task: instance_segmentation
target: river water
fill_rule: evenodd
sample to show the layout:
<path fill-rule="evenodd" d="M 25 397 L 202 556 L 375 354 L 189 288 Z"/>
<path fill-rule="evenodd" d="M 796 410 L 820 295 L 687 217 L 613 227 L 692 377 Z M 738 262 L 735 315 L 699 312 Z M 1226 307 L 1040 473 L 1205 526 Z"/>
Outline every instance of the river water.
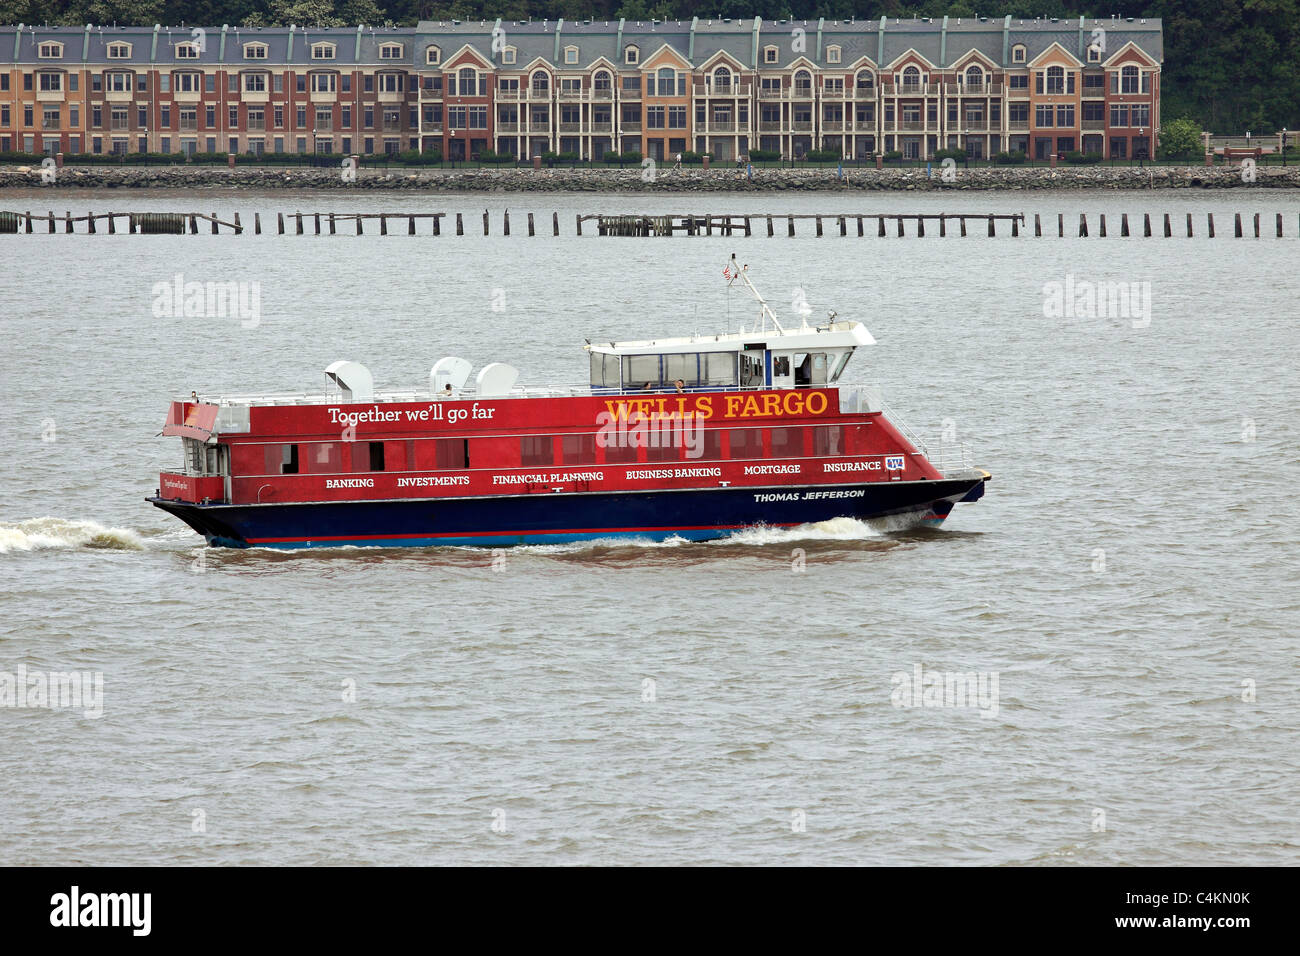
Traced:
<path fill-rule="evenodd" d="M 0 192 L 1 209 L 213 211 L 272 222 L 276 211 L 465 212 L 468 234 L 365 236 L 0 236 L 4 340 L 0 408 L 0 675 L 76 670 L 103 674 L 102 708 L 0 706 L 0 859 L 12 864 L 620 863 L 625 864 L 1296 864 L 1296 831 L 1300 516 L 1298 196 L 1280 191 L 729 197 L 193 193 Z M 720 276 L 733 250 L 784 317 L 803 295 L 815 312 L 862 319 L 879 342 L 850 363 L 847 381 L 881 383 L 892 409 L 918 432 L 966 440 L 994 478 L 983 501 L 959 506 L 941 530 L 894 531 L 847 520 L 792 531 L 750 530 L 725 543 L 604 543 L 513 549 L 501 564 L 485 549 L 217 551 L 142 500 L 181 458 L 177 440 L 157 437 L 172 394 L 321 389 L 325 365 L 344 357 L 369 365 L 379 388 L 420 385 L 445 354 L 517 364 L 526 383 L 583 381 L 582 342 L 738 326 L 753 310 Z M 628 239 L 571 236 L 576 213 L 604 212 L 1041 213 L 1048 230 L 1106 212 L 1110 238 L 957 237 L 846 238 L 799 223 L 799 237 Z M 159 317 L 155 285 L 183 280 L 249 283 L 255 317 Z M 921 674 L 976 673 L 988 695 L 975 706 L 924 706 L 900 693 Z M 1140 214 L 1195 213 L 1196 238 L 1118 238 L 1120 213 Z M 1124 315 L 1057 309 L 1063 291 L 1123 282 L 1136 296 Z M 1230 238 L 1231 213 L 1264 213 L 1265 239 Z M 514 236 L 499 236 L 503 208 L 510 207 Z M 1204 237 L 1205 212 L 1214 212 L 1219 238 Z M 1289 239 L 1267 238 L 1280 211 Z M 525 236 L 528 210 L 546 235 Z"/>

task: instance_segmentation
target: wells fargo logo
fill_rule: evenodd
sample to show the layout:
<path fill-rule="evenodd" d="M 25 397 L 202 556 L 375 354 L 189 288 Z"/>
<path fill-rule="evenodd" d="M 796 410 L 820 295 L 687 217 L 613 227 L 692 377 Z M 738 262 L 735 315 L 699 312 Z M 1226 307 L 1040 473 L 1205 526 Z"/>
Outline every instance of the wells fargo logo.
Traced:
<path fill-rule="evenodd" d="M 825 392 L 790 390 L 789 391 L 727 395 L 687 395 L 632 399 L 606 400 L 605 404 L 613 421 L 629 421 L 634 416 L 644 419 L 676 418 L 723 419 L 780 417 L 824 414 L 829 406 Z"/>

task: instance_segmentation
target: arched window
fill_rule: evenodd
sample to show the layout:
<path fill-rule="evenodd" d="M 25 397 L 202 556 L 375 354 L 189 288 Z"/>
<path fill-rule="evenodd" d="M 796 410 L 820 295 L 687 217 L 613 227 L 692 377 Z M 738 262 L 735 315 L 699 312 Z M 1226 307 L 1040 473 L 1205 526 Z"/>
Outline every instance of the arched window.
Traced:
<path fill-rule="evenodd" d="M 796 93 L 806 95 L 810 94 L 811 90 L 811 74 L 805 70 L 799 70 L 794 75 L 793 82 Z"/>
<path fill-rule="evenodd" d="M 657 70 L 657 95 L 662 96 L 669 96 L 674 95 L 676 80 L 676 71 L 671 68 L 665 67 Z"/>
<path fill-rule="evenodd" d="M 536 93 L 545 93 L 549 88 L 549 78 L 546 72 L 539 70 L 532 74 L 532 90 Z"/>
<path fill-rule="evenodd" d="M 1121 72 L 1121 93 L 1135 93 L 1139 92 L 1139 70 L 1135 65 L 1124 66 Z"/>
<path fill-rule="evenodd" d="M 981 70 L 978 66 L 970 66 L 965 73 L 965 82 L 968 91 L 978 91 L 982 89 L 983 83 L 983 74 Z"/>
<path fill-rule="evenodd" d="M 913 90 L 919 88 L 921 81 L 921 75 L 919 69 L 914 66 L 910 66 L 904 69 L 902 76 L 902 84 L 905 89 L 909 88 Z"/>
<path fill-rule="evenodd" d="M 1026 48 L 1024 45 L 1018 44 L 1012 47 L 1012 61 L 1015 63 L 1022 63 L 1026 62 Z"/>
<path fill-rule="evenodd" d="M 714 71 L 713 78 L 714 92 L 725 93 L 729 92 L 731 85 L 731 72 L 726 66 L 720 66 Z"/>
<path fill-rule="evenodd" d="M 593 88 L 596 90 L 607 91 L 612 88 L 611 77 L 607 71 L 601 70 L 594 75 L 593 82 Z"/>
<path fill-rule="evenodd" d="M 868 90 L 873 88 L 874 84 L 874 77 L 870 70 L 862 70 L 856 76 L 856 88 L 863 90 Z"/>
<path fill-rule="evenodd" d="M 1065 76 L 1064 69 L 1059 66 L 1052 66 L 1047 69 L 1046 74 L 1046 88 L 1045 92 L 1048 94 L 1063 94 L 1065 90 Z"/>
<path fill-rule="evenodd" d="M 477 71 L 472 68 L 466 67 L 458 71 L 458 95 L 476 95 L 478 91 L 478 78 Z"/>
<path fill-rule="evenodd" d="M 635 45 L 627 45 L 624 51 L 625 63 L 632 65 L 639 63 L 639 48 Z"/>

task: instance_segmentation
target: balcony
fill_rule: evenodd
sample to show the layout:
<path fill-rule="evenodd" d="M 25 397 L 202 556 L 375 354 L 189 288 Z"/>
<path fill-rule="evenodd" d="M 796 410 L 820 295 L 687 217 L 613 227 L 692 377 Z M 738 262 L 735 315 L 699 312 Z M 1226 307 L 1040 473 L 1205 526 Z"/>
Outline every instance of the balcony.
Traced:
<path fill-rule="evenodd" d="M 336 91 L 324 89 L 326 90 L 311 90 L 309 98 L 311 102 L 322 102 L 331 103 L 335 101 L 337 97 Z"/>
<path fill-rule="evenodd" d="M 41 130 L 58 130 L 61 128 L 60 124 L 60 120 L 58 116 L 52 117 L 42 117 L 41 126 Z"/>
<path fill-rule="evenodd" d="M 377 95 L 379 102 L 383 103 L 402 102 L 405 100 L 405 93 L 403 89 L 389 90 L 380 89 Z"/>
<path fill-rule="evenodd" d="M 845 128 L 845 122 L 841 119 L 827 119 L 822 122 L 821 127 L 824 132 L 842 132 Z"/>
<path fill-rule="evenodd" d="M 759 121 L 759 132 L 776 133 L 783 131 L 783 124 L 779 121 Z"/>
<path fill-rule="evenodd" d="M 1026 87 L 1008 87 L 1007 90 L 1008 97 L 1014 99 L 1028 99 L 1030 95 L 1030 90 Z"/>
<path fill-rule="evenodd" d="M 876 130 L 876 124 L 874 120 L 856 120 L 853 125 L 854 131 L 861 132 L 874 133 Z"/>
<path fill-rule="evenodd" d="M 120 102 L 130 102 L 133 98 L 133 89 L 128 88 L 123 90 L 106 89 L 105 94 L 106 100 L 111 103 Z"/>
<path fill-rule="evenodd" d="M 259 90 L 255 90 L 245 89 L 240 96 L 243 103 L 262 104 L 269 102 L 269 94 L 266 88 Z M 200 98 L 198 92 L 191 94 L 183 94 L 177 93 L 175 97 L 179 102 L 195 102 Z"/>
<path fill-rule="evenodd" d="M 1081 128 L 1084 130 L 1104 130 L 1106 127 L 1106 121 L 1103 119 L 1083 119 L 1081 122 Z"/>
<path fill-rule="evenodd" d="M 589 99 L 599 101 L 612 101 L 613 97 L 613 89 L 609 87 L 593 87 L 589 92 Z"/>
<path fill-rule="evenodd" d="M 960 124 L 953 123 L 949 123 L 948 127 L 950 131 L 954 131 L 959 127 L 962 131 L 977 132 L 987 132 L 990 128 L 990 124 L 986 121 L 982 119 L 966 121 Z"/>
<path fill-rule="evenodd" d="M 804 120 L 802 119 L 794 119 L 790 125 L 791 129 L 795 132 L 811 132 L 813 127 L 813 123 L 811 119 Z"/>
<path fill-rule="evenodd" d="M 583 99 L 583 91 L 580 87 L 576 89 L 561 89 L 558 93 L 558 99 L 562 101 L 577 101 Z"/>
<path fill-rule="evenodd" d="M 443 99 L 443 91 L 441 87 L 430 89 L 421 85 L 419 88 L 419 100 L 440 101 Z M 497 98 L 502 99 L 502 93 L 498 91 Z"/>
<path fill-rule="evenodd" d="M 382 131 L 386 133 L 394 133 L 403 132 L 405 128 L 403 124 L 399 121 L 384 121 L 382 125 Z"/>
<path fill-rule="evenodd" d="M 187 119 L 183 117 L 179 120 L 179 132 L 197 132 L 198 128 L 197 121 L 196 119 Z"/>
<path fill-rule="evenodd" d="M 912 83 L 899 83 L 886 87 L 886 92 L 898 96 L 915 96 L 932 95 L 938 93 L 938 86 L 934 84 Z"/>
<path fill-rule="evenodd" d="M 550 122 L 547 120 L 538 120 L 534 119 L 528 126 L 528 132 L 550 132 Z"/>
<path fill-rule="evenodd" d="M 251 132 L 255 131 L 260 132 L 264 132 L 266 128 L 265 119 L 256 119 L 249 117 L 247 124 L 247 130 Z"/>
<path fill-rule="evenodd" d="M 1002 83 L 995 81 L 976 83 L 970 83 L 958 80 L 956 94 L 962 96 L 1000 96 L 1002 91 Z"/>
<path fill-rule="evenodd" d="M 780 100 L 783 96 L 783 90 L 779 88 L 762 87 L 759 92 L 759 98 L 762 100 Z"/>
<path fill-rule="evenodd" d="M 737 122 L 729 120 L 717 120 L 705 123 L 702 129 L 697 131 L 709 133 L 732 133 L 737 131 Z"/>
<path fill-rule="evenodd" d="M 1083 87 L 1081 94 L 1082 98 L 1087 99 L 1105 99 L 1106 95 L 1104 87 L 1097 87 L 1093 88 L 1087 87 Z"/>
<path fill-rule="evenodd" d="M 823 100 L 843 100 L 851 97 L 852 93 L 851 89 L 846 90 L 843 86 L 839 87 L 823 87 L 821 95 Z"/>
<path fill-rule="evenodd" d="M 877 95 L 877 90 L 874 85 L 866 87 L 854 87 L 852 94 L 852 98 L 858 100 L 875 100 Z"/>
<path fill-rule="evenodd" d="M 580 133 L 583 131 L 581 122 L 562 122 L 558 123 L 558 131 L 561 133 Z"/>
<path fill-rule="evenodd" d="M 789 89 L 790 98 L 795 99 L 811 99 L 813 96 L 813 88 L 810 83 L 806 85 L 795 85 Z"/>
<path fill-rule="evenodd" d="M 516 121 L 498 121 L 495 128 L 498 133 L 517 133 L 520 129 L 520 124 Z"/>
<path fill-rule="evenodd" d="M 128 120 L 124 117 L 120 118 L 114 117 L 111 121 L 110 129 L 114 131 L 129 131 L 130 128 Z"/>
<path fill-rule="evenodd" d="M 597 120 L 590 123 L 590 132 L 595 133 L 611 133 L 613 130 L 613 124 L 611 120 Z"/>
<path fill-rule="evenodd" d="M 1007 130 L 1014 132 L 1025 132 L 1029 130 L 1030 126 L 1028 119 L 1022 120 L 1013 120 L 1007 121 Z"/>
<path fill-rule="evenodd" d="M 623 88 L 620 92 L 620 100 L 638 101 L 642 99 L 642 92 L 640 88 L 631 89 L 627 88 Z"/>
<path fill-rule="evenodd" d="M 621 123 L 620 128 L 623 133 L 638 133 L 641 131 L 642 125 L 639 120 L 629 121 L 626 120 Z"/>
<path fill-rule="evenodd" d="M 924 121 L 916 120 L 904 120 L 900 121 L 896 121 L 892 124 L 886 122 L 885 127 L 887 131 L 896 132 L 900 131 L 905 132 L 918 132 L 927 131 L 927 127 Z"/>
<path fill-rule="evenodd" d="M 64 92 L 62 88 L 59 89 L 45 90 L 38 90 L 36 96 L 37 102 L 62 102 L 64 98 Z"/>

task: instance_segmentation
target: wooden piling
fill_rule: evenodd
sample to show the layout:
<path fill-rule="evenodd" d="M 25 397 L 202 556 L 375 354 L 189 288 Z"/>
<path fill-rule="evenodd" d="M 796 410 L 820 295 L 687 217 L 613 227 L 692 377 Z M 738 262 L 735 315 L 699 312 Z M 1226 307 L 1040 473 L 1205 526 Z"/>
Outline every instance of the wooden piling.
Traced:
<path fill-rule="evenodd" d="M 960 237 L 967 237 L 967 228 L 966 217 L 962 216 L 959 221 L 960 223 Z"/>
<path fill-rule="evenodd" d="M 897 235 L 900 239 L 905 236 L 905 231 L 902 217 L 900 216 L 896 218 L 897 230 Z"/>
<path fill-rule="evenodd" d="M 1088 237 L 1088 227 L 1086 218 L 1086 214 L 1080 214 L 1078 233 L 1078 237 Z"/>
<path fill-rule="evenodd" d="M 284 213 L 277 213 L 277 234 L 282 235 L 285 233 Z"/>
<path fill-rule="evenodd" d="M 1234 223 L 1234 237 L 1239 238 L 1243 237 L 1241 214 L 1239 212 L 1235 214 Z"/>
<path fill-rule="evenodd" d="M 1283 221 L 1281 213 L 1276 213 L 1276 238 L 1283 238 L 1284 231 L 1283 230 Z"/>
<path fill-rule="evenodd" d="M 52 235 L 55 231 L 55 219 L 53 211 L 51 209 L 48 213 L 48 227 L 47 232 Z"/>
<path fill-rule="evenodd" d="M 861 238 L 864 236 L 864 231 L 863 216 L 857 216 L 857 236 Z"/>
<path fill-rule="evenodd" d="M 939 216 L 939 234 L 941 238 L 946 237 L 946 215 L 941 213 Z"/>
<path fill-rule="evenodd" d="M 387 214 L 381 214 L 379 218 L 380 220 L 380 235 L 387 235 L 388 231 L 387 228 Z M 361 219 L 358 215 L 358 225 L 360 228 Z"/>
<path fill-rule="evenodd" d="M 553 212 L 553 235 L 559 237 L 558 212 Z"/>
<path fill-rule="evenodd" d="M 845 236 L 847 235 L 846 224 L 846 220 L 844 216 L 839 216 L 838 220 L 840 235 Z"/>
<path fill-rule="evenodd" d="M 327 226 L 329 235 L 336 235 L 336 223 L 335 214 L 331 212 L 332 213 L 327 214 Z"/>
<path fill-rule="evenodd" d="M 242 234 L 242 226 L 239 213 L 235 212 L 233 216 L 234 229 L 236 234 Z"/>
<path fill-rule="evenodd" d="M 73 233 L 74 231 L 73 224 L 70 211 L 65 211 L 65 233 Z M 1279 234 L 1280 236 L 1281 222 L 1281 218 L 1279 213 Z"/>
<path fill-rule="evenodd" d="M 1256 212 L 1253 216 L 1253 222 L 1254 238 L 1260 238 L 1260 214 Z"/>
<path fill-rule="evenodd" d="M 315 235 L 321 235 L 321 215 L 318 213 L 313 214 L 314 228 Z"/>
<path fill-rule="evenodd" d="M 189 218 L 190 230 L 190 234 L 197 234 L 198 230 L 197 218 L 196 214 L 191 213 Z M 281 218 L 281 232 L 283 232 L 283 222 Z"/>
<path fill-rule="evenodd" d="M 505 209 L 503 216 L 503 236 L 510 236 L 510 222 L 508 209 Z"/>
<path fill-rule="evenodd" d="M 1165 212 L 1163 220 L 1163 235 L 1167 238 L 1172 236 L 1172 228 L 1170 214 L 1166 213 Z"/>
<path fill-rule="evenodd" d="M 527 215 L 527 228 L 529 237 L 535 237 L 534 213 L 530 212 Z"/>
<path fill-rule="evenodd" d="M 990 213 L 988 217 L 988 224 L 987 228 L 989 237 L 995 237 L 996 234 L 995 229 L 995 221 Z"/>
<path fill-rule="evenodd" d="M 363 235 L 363 222 L 361 214 L 356 214 L 356 235 Z"/>
<path fill-rule="evenodd" d="M 751 217 L 747 215 L 743 220 L 744 233 L 745 237 L 752 237 L 751 224 Z"/>
<path fill-rule="evenodd" d="M 1012 237 L 1019 237 L 1019 217 L 1014 216 L 1011 220 L 1012 230 Z"/>
<path fill-rule="evenodd" d="M 1212 239 L 1215 238 L 1215 230 L 1213 217 L 1213 213 L 1207 213 L 1207 225 L 1208 237 Z"/>
<path fill-rule="evenodd" d="M 1130 233 L 1129 228 L 1128 217 L 1125 212 L 1121 217 L 1121 237 L 1129 237 Z"/>
<path fill-rule="evenodd" d="M 108 231 L 111 235 L 115 233 L 115 214 L 110 212 L 107 216 L 108 227 Z M 216 233 L 215 214 L 214 212 L 214 219 L 213 232 Z"/>
<path fill-rule="evenodd" d="M 917 216 L 917 238 L 923 238 L 925 234 L 924 220 L 922 216 Z"/>
<path fill-rule="evenodd" d="M 1187 237 L 1190 238 L 1194 235 L 1192 213 L 1186 213 L 1186 223 Z"/>
<path fill-rule="evenodd" d="M 820 215 L 815 217 L 815 234 L 819 239 L 823 234 L 823 225 L 822 218 Z"/>
<path fill-rule="evenodd" d="M 1040 215 L 1036 213 L 1034 219 L 1035 231 L 1034 233 L 1035 237 L 1041 237 L 1042 233 Z"/>
<path fill-rule="evenodd" d="M 788 237 L 795 237 L 795 227 L 794 220 L 793 216 L 789 216 L 787 225 L 788 227 Z"/>
<path fill-rule="evenodd" d="M 1104 238 L 1107 236 L 1106 221 L 1104 214 L 1100 214 L 1099 218 L 1098 237 Z"/>
<path fill-rule="evenodd" d="M 1144 213 L 1144 231 L 1143 233 L 1144 237 L 1152 237 L 1152 228 L 1149 213 Z"/>
<path fill-rule="evenodd" d="M 295 215 L 295 234 L 300 235 L 304 234 L 303 223 L 303 218 L 301 212 L 297 212 Z"/>
<path fill-rule="evenodd" d="M 489 215 L 488 210 L 485 209 L 482 216 L 483 222 L 483 233 L 485 236 L 489 235 Z"/>
<path fill-rule="evenodd" d="M 767 234 L 768 237 L 774 237 L 774 228 L 772 216 L 768 215 L 766 218 Z"/>
<path fill-rule="evenodd" d="M 463 218 L 462 214 L 458 212 L 456 215 L 456 235 L 461 237 L 464 233 L 463 226 Z"/>
<path fill-rule="evenodd" d="M 1058 238 L 1064 238 L 1064 222 L 1063 213 L 1058 213 Z"/>
<path fill-rule="evenodd" d="M 260 212 L 255 211 L 254 218 L 254 235 L 261 235 Z"/>
<path fill-rule="evenodd" d="M 438 215 L 434 215 L 433 220 L 433 236 L 440 236 L 440 227 L 441 217 Z"/>
<path fill-rule="evenodd" d="M 87 218 L 88 230 L 89 234 L 94 234 L 96 231 L 96 224 L 94 212 L 88 212 Z M 30 214 L 29 212 L 27 222 L 27 232 L 31 233 L 31 223 Z"/>
<path fill-rule="evenodd" d="M 211 215 L 211 234 L 218 234 L 219 232 L 217 213 L 214 211 Z M 112 225 L 112 221 L 110 217 L 110 232 Z"/>
<path fill-rule="evenodd" d="M 713 235 L 714 221 L 714 217 L 708 214 L 705 218 L 705 227 L 706 235 L 710 237 Z"/>

